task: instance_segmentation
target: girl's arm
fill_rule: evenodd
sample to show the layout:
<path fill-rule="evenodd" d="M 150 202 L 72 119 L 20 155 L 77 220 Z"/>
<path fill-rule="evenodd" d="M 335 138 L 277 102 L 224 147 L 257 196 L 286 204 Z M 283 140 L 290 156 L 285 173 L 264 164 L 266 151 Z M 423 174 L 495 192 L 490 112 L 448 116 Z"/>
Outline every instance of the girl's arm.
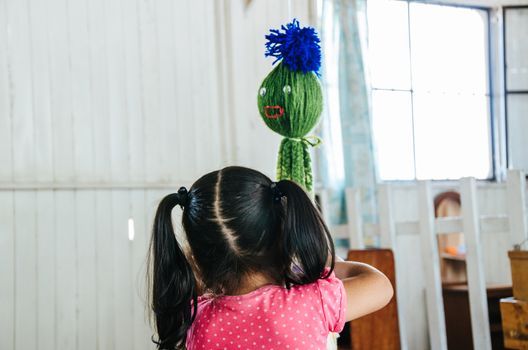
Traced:
<path fill-rule="evenodd" d="M 347 304 L 345 315 L 346 321 L 350 321 L 378 310 L 388 304 L 393 295 L 393 288 L 388 278 L 380 271 L 369 265 L 357 262 L 343 261 L 335 261 L 335 270 L 336 277 L 342 280 L 346 294 Z"/>

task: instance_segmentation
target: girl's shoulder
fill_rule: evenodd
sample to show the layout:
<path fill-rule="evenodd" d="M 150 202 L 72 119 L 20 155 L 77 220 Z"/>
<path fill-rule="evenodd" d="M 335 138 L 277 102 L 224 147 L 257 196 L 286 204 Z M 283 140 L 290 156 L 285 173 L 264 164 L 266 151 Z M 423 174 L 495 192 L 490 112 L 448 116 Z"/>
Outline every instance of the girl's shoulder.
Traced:
<path fill-rule="evenodd" d="M 320 306 L 327 326 L 329 331 L 334 332 L 341 332 L 345 322 L 346 300 L 346 293 L 342 281 L 337 278 L 333 272 L 328 275 L 329 268 L 324 270 L 323 276 L 327 276 L 329 277 L 319 279 L 313 283 L 304 285 L 299 285 L 292 288 L 296 289 L 301 293 L 296 293 L 299 298 L 304 300 L 302 305 L 311 300 L 311 298 L 315 298 L 314 302 Z"/>
<path fill-rule="evenodd" d="M 203 295 L 198 298 L 199 309 L 211 312 L 215 309 L 236 312 L 256 312 L 272 315 L 283 315 L 300 316 L 314 318 L 319 318 L 323 323 L 325 329 L 331 332 L 338 332 L 342 330 L 345 322 L 346 298 L 343 283 L 337 278 L 333 272 L 328 276 L 328 269 L 322 274 L 329 277 L 319 279 L 312 283 L 301 285 L 294 285 L 289 288 L 276 285 L 267 285 L 244 295 L 216 297 L 210 294 Z"/>
<path fill-rule="evenodd" d="M 264 286 L 244 295 L 224 296 L 203 295 L 199 299 L 198 313 L 188 333 L 187 343 L 188 349 L 210 349 L 210 344 L 216 344 L 216 348 L 226 348 L 231 349 L 238 344 L 253 344 L 253 348 L 271 348 L 269 344 L 277 344 L 272 348 L 305 348 L 307 344 L 312 344 L 315 348 L 322 349 L 326 347 L 329 332 L 339 332 L 344 328 L 346 303 L 343 283 L 332 273 L 327 277 L 308 284 L 294 286 L 287 288 L 277 285 Z"/>

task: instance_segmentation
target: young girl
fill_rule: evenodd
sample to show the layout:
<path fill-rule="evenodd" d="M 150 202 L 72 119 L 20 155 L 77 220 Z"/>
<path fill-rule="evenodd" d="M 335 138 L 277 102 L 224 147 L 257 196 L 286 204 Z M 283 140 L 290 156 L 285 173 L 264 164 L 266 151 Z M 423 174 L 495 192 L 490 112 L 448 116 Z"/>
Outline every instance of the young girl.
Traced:
<path fill-rule="evenodd" d="M 158 349 L 284 349 L 325 349 L 329 332 L 341 332 L 345 322 L 375 311 L 388 303 L 393 293 L 390 282 L 381 272 L 367 265 L 353 262 L 335 261 L 334 245 L 328 230 L 320 214 L 305 191 L 293 182 L 285 180 L 275 183 L 260 172 L 242 167 L 228 167 L 205 175 L 195 182 L 188 192 L 184 187 L 162 199 L 156 213 L 151 242 L 149 261 L 150 301 L 156 328 Z M 171 220 L 171 210 L 178 205 L 183 208 L 182 222 L 189 248 L 185 253 L 176 240 Z"/>

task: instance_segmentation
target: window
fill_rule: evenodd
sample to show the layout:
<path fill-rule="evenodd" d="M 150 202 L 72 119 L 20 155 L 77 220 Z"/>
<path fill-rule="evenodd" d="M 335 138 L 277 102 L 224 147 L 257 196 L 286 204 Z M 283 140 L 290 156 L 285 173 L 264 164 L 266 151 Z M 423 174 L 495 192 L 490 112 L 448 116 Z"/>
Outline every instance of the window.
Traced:
<path fill-rule="evenodd" d="M 368 0 L 367 5 L 368 29 L 368 60 L 372 90 L 372 110 L 374 141 L 377 154 L 381 180 L 453 179 L 465 176 L 472 176 L 483 179 L 493 177 L 491 120 L 490 111 L 488 30 L 489 16 L 487 10 L 396 0 Z"/>
<path fill-rule="evenodd" d="M 525 133 L 528 128 L 528 63 L 527 59 L 528 55 L 528 15 L 528 6 L 521 6 L 517 7 L 508 7 L 504 8 L 504 28 L 505 78 L 504 87 L 505 85 L 507 130 L 508 138 L 508 162 L 511 167 L 528 171 L 528 157 L 526 157 L 526 141 Z"/>

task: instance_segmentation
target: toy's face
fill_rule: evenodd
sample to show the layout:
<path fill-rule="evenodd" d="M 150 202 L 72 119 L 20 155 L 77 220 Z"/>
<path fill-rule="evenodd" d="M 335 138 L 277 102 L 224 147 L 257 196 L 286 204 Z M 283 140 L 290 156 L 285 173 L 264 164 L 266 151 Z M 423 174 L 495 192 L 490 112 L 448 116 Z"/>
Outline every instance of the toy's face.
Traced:
<path fill-rule="evenodd" d="M 265 78 L 259 90 L 258 97 L 258 103 L 259 111 L 263 119 L 269 128 L 282 135 L 288 137 L 303 137 L 317 124 L 322 110 L 322 91 L 317 77 L 312 72 L 306 73 L 292 71 L 285 67 L 281 63 Z"/>

